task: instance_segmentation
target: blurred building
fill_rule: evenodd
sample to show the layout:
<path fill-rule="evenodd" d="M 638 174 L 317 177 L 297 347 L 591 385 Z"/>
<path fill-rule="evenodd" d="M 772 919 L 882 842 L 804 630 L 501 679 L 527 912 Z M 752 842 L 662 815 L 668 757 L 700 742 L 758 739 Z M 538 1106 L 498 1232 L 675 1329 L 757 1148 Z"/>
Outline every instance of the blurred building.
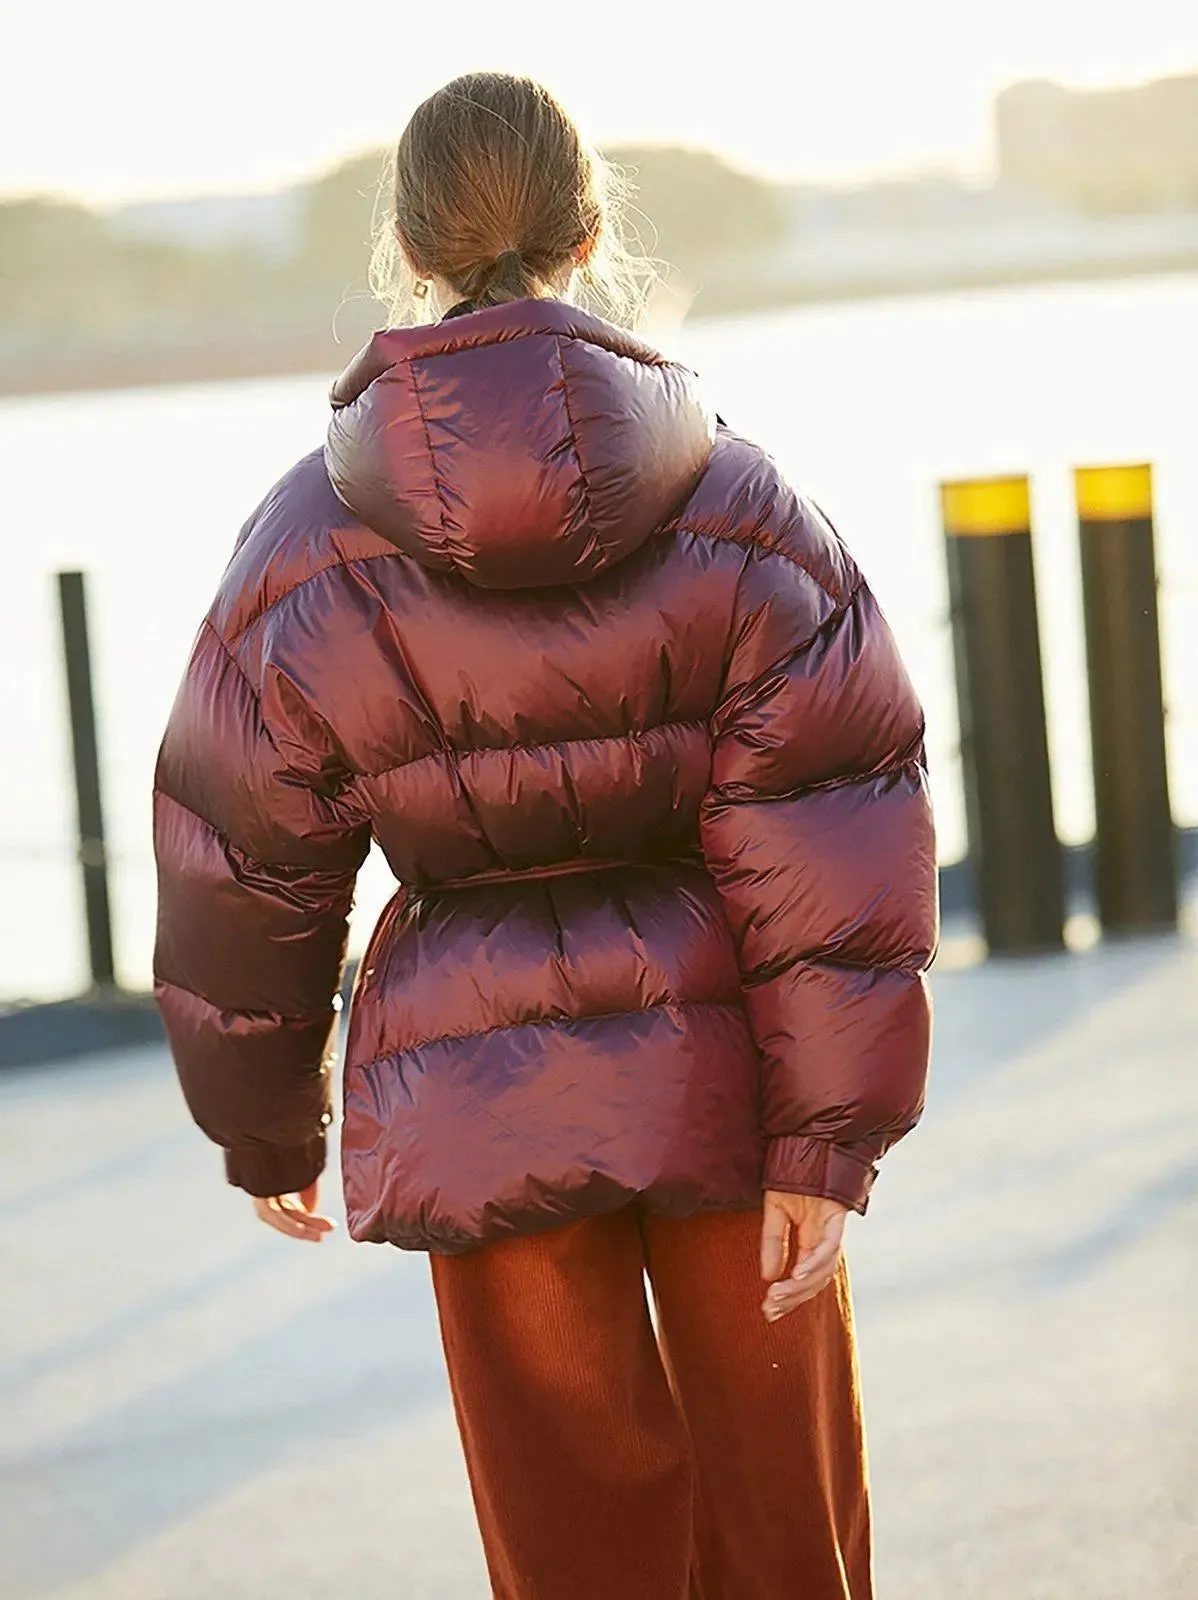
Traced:
<path fill-rule="evenodd" d="M 1024 82 L 1005 90 L 996 101 L 998 152 L 1001 178 L 1092 213 L 1198 209 L 1198 74 L 1165 79 L 1133 87 L 1098 91 L 1074 91 L 1049 82 Z"/>
<path fill-rule="evenodd" d="M 295 255 L 301 245 L 307 191 L 301 185 L 274 193 L 198 197 L 193 199 L 140 202 L 109 212 L 109 223 L 117 233 L 129 239 L 209 250 L 239 246 L 252 249 L 271 261 L 286 261 Z"/>

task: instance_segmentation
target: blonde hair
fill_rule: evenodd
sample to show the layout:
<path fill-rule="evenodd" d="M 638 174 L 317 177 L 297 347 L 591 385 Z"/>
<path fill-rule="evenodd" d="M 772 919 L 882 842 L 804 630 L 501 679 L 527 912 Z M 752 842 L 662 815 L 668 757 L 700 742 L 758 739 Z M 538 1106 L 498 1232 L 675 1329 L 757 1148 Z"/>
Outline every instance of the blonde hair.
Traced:
<path fill-rule="evenodd" d="M 419 278 L 439 277 L 478 308 L 545 294 L 572 273 L 585 304 L 617 321 L 632 323 L 639 317 L 656 276 L 655 263 L 626 245 L 622 221 L 628 181 L 584 142 L 577 127 L 550 92 L 530 79 L 482 71 L 457 78 L 425 100 L 411 117 L 385 170 L 375 209 L 370 287 L 395 323 L 418 320 L 420 303 L 413 292 Z"/>

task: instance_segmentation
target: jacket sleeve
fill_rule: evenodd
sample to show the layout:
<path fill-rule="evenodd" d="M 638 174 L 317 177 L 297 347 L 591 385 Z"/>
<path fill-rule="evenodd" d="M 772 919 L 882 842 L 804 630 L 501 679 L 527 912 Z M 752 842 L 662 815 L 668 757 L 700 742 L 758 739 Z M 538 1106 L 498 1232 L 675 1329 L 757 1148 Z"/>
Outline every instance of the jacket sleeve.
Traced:
<path fill-rule="evenodd" d="M 924 977 L 938 936 L 934 835 L 924 766 L 922 714 L 885 619 L 855 568 L 841 595 L 827 593 L 804 571 L 769 553 L 749 558 L 721 704 L 714 727 L 712 783 L 701 814 L 704 854 L 724 900 L 738 949 L 749 1020 L 762 1060 L 761 1111 L 766 1142 L 765 1188 L 830 1197 L 864 1213 L 878 1158 L 915 1124 L 922 1110 L 930 1040 L 930 1005 Z"/>
<path fill-rule="evenodd" d="M 319 753 L 308 750 L 300 719 L 292 714 L 282 735 L 266 725 L 261 698 L 210 623 L 204 624 L 170 717 L 158 762 L 155 791 L 155 843 L 159 891 L 154 987 L 187 1104 L 202 1130 L 225 1149 L 229 1181 L 255 1195 L 290 1193 L 309 1185 L 323 1169 L 330 1100 L 326 1055 L 333 1024 L 355 878 L 369 844 L 369 825 L 346 809 L 320 774 Z"/>

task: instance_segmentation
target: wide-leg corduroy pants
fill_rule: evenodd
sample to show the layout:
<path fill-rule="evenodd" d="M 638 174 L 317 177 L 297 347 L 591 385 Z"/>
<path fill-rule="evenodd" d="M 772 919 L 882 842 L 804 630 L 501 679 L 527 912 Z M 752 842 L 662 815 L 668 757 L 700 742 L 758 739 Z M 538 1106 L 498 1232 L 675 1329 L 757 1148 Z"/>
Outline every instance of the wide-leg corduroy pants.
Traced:
<path fill-rule="evenodd" d="M 760 1212 L 709 1213 L 671 1222 L 629 1208 L 533 1237 L 502 1241 L 461 1256 L 432 1258 L 433 1277 L 451 1386 L 494 1596 L 499 1600 L 870 1600 L 872 1593 L 868 1490 L 848 1276 L 843 1261 L 833 1284 L 779 1323 L 764 1322 L 759 1271 Z M 647 1274 L 657 1311 L 656 1335 L 643 1288 Z"/>

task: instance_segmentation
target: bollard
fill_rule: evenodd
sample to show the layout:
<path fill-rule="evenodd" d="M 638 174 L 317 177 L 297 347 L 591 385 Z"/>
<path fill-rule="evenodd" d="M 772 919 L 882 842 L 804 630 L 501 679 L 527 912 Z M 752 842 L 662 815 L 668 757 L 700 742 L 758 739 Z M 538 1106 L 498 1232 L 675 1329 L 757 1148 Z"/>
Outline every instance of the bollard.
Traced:
<path fill-rule="evenodd" d="M 1167 775 L 1152 502 L 1152 473 L 1149 465 L 1076 468 L 1075 477 L 1084 608 L 1096 822 L 1094 881 L 1101 923 L 1111 933 L 1175 929 L 1178 918 L 1177 854 Z"/>
<path fill-rule="evenodd" d="M 84 574 L 78 571 L 58 572 L 59 603 L 70 716 L 79 841 L 91 978 L 95 988 L 110 990 L 116 987 L 112 932 L 87 619 Z"/>
<path fill-rule="evenodd" d="M 1064 901 L 1063 856 L 1054 826 L 1031 541 L 1029 488 L 1026 476 L 942 484 L 941 493 L 951 601 L 953 646 L 959 708 L 969 850 L 978 888 L 985 937 L 992 952 L 1021 953 L 1058 949 L 1063 945 Z"/>

